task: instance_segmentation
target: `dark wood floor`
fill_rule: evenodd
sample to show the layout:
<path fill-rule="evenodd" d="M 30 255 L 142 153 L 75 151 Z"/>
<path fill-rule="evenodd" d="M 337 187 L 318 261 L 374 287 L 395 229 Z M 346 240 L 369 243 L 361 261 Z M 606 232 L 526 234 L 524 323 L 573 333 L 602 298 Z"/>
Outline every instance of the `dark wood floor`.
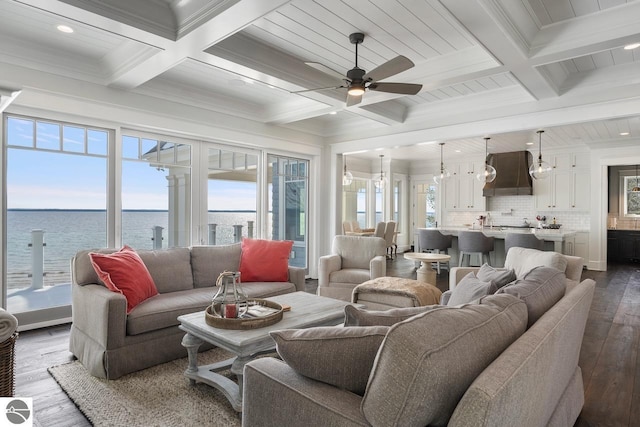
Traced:
<path fill-rule="evenodd" d="M 580 359 L 585 387 L 585 407 L 575 427 L 624 426 L 640 426 L 640 317 L 640 265 L 610 265 L 607 272 L 584 271 L 583 278 L 592 278 L 598 283 L 586 330 Z M 34 398 L 35 426 L 50 427 L 61 426 L 86 426 L 90 424 L 47 372 L 47 367 L 72 361 L 72 357 L 68 350 L 69 324 L 32 331 L 21 332 L 16 347 L 16 396 Z M 388 262 L 388 276 L 415 278 L 414 263 L 403 259 L 401 254 L 397 259 Z M 443 291 L 448 288 L 448 274 L 443 270 L 437 281 L 437 286 Z M 313 292 L 317 283 L 311 280 L 307 282 L 308 291 Z"/>

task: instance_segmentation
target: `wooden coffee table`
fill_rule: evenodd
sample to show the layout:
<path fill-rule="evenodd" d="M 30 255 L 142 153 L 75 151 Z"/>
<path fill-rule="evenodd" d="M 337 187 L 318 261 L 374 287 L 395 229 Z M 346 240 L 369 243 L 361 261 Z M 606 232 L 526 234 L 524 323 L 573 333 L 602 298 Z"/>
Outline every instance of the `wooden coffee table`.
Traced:
<path fill-rule="evenodd" d="M 436 262 L 448 262 L 452 256 L 444 254 L 413 252 L 403 253 L 406 259 L 417 261 L 421 261 L 421 266 L 417 271 L 417 280 L 421 282 L 427 283 L 435 286 L 436 282 L 436 273 L 432 268 L 431 263 Z"/>
<path fill-rule="evenodd" d="M 242 403 L 243 369 L 245 364 L 262 354 L 275 351 L 275 343 L 268 333 L 274 330 L 338 325 L 344 321 L 344 306 L 349 305 L 363 306 L 359 304 L 353 304 L 349 302 L 318 296 L 303 291 L 266 298 L 277 303 L 291 305 L 291 310 L 283 313 L 283 319 L 276 324 L 262 328 L 247 330 L 234 330 L 214 328 L 206 323 L 204 311 L 179 316 L 180 328 L 186 332 L 181 344 L 187 349 L 189 362 L 185 375 L 193 386 L 197 382 L 202 382 L 218 389 L 225 395 L 236 411 L 242 412 Z M 233 358 L 209 365 L 197 366 L 198 347 L 205 341 L 235 354 Z M 238 379 L 237 383 L 217 372 L 230 368 Z"/>

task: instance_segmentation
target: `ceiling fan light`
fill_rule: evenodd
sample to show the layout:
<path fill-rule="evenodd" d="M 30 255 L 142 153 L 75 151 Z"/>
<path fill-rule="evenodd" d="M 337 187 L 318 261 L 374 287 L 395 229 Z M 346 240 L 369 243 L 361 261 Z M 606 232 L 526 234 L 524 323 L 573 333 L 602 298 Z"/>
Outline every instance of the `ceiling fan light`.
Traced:
<path fill-rule="evenodd" d="M 348 89 L 348 94 L 351 96 L 360 96 L 364 94 L 365 90 L 363 86 L 353 86 Z"/>

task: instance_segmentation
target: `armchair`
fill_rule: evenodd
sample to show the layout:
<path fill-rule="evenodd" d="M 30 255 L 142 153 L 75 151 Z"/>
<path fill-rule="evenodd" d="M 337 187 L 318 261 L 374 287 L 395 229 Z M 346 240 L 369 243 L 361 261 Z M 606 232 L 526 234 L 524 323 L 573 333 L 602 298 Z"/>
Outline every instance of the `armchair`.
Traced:
<path fill-rule="evenodd" d="M 334 237 L 332 248 L 332 254 L 320 257 L 318 268 L 318 282 L 317 295 L 350 301 L 354 287 L 368 280 L 381 277 L 386 275 L 386 242 L 383 238 L 375 237 L 349 236 L 339 235 Z"/>

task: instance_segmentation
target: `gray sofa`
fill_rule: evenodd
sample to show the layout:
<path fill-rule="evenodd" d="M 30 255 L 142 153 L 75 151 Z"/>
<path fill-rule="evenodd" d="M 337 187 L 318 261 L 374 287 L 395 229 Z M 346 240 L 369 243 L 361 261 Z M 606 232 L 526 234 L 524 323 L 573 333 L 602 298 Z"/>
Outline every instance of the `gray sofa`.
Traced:
<path fill-rule="evenodd" d="M 177 319 L 180 315 L 203 310 L 210 304 L 215 291 L 215 282 L 219 274 L 225 270 L 238 271 L 242 249 L 239 243 L 225 246 L 200 246 L 138 252 L 154 280 L 159 294 L 144 301 L 126 315 L 127 304 L 124 295 L 108 290 L 98 277 L 91 264 L 89 252 L 113 253 L 117 249 L 84 250 L 78 252 L 71 261 L 72 283 L 72 323 L 70 335 L 70 350 L 92 375 L 102 378 L 114 379 L 126 374 L 185 356 L 186 352 L 181 343 L 184 332 L 179 329 Z M 305 272 L 303 268 L 289 267 L 289 282 L 267 282 L 241 283 L 248 297 L 261 298 L 304 290 Z"/>
<path fill-rule="evenodd" d="M 578 359 L 585 327 L 595 288 L 595 281 L 588 279 L 578 283 L 565 279 L 564 273 L 548 267 L 568 285 L 563 296 L 526 329 L 528 304 L 522 320 L 522 299 L 513 295 L 497 294 L 483 298 L 479 304 L 468 304 L 456 307 L 433 306 L 429 312 L 415 315 L 390 327 L 378 350 L 362 395 L 301 375 L 284 362 L 274 358 L 265 358 L 248 363 L 245 368 L 243 426 L 277 426 L 281 425 L 302 426 L 406 426 L 443 425 L 458 426 L 573 426 L 584 403 L 583 381 Z M 507 316 L 510 321 L 492 325 L 493 319 L 476 317 L 483 304 L 502 306 L 496 318 Z M 515 335 L 514 339 L 505 343 L 503 337 Z M 488 355 L 489 359 L 479 364 L 478 360 Z"/>

